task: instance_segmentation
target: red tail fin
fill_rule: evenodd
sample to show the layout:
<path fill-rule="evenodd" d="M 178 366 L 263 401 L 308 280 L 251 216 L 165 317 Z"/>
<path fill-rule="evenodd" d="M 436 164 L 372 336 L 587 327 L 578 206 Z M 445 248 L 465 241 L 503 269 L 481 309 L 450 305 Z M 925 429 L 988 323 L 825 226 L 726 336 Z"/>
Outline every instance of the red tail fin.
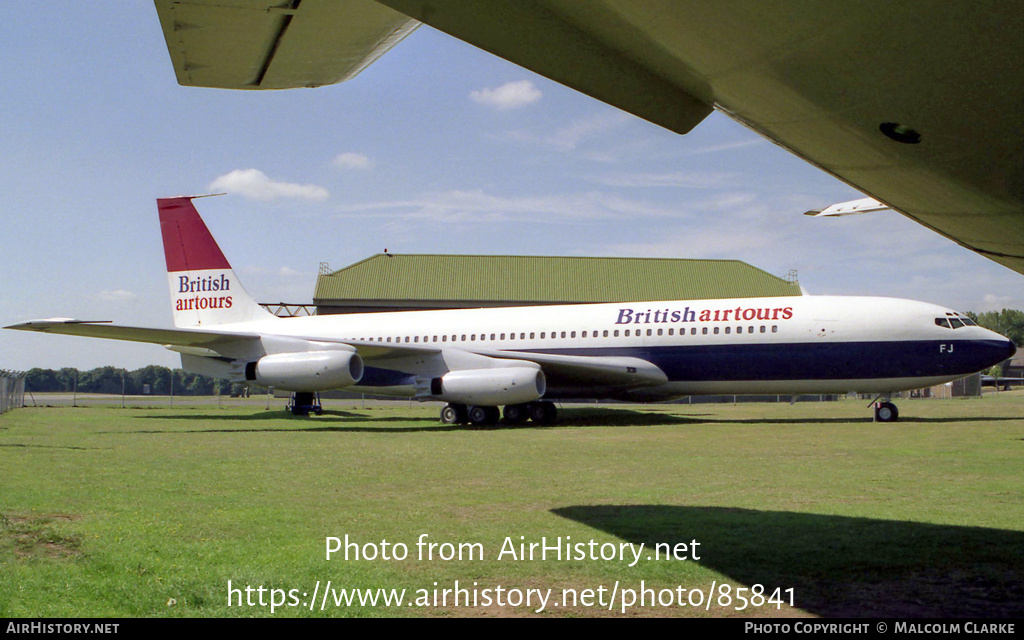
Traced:
<path fill-rule="evenodd" d="M 168 272 L 191 271 L 213 269 L 231 269 L 230 265 L 192 203 L 192 197 L 178 197 L 157 200 L 167 268 Z"/>
<path fill-rule="evenodd" d="M 275 317 L 259 305 L 245 292 L 219 247 L 195 208 L 192 197 L 157 199 L 175 326 L 190 327 L 236 323 Z"/>

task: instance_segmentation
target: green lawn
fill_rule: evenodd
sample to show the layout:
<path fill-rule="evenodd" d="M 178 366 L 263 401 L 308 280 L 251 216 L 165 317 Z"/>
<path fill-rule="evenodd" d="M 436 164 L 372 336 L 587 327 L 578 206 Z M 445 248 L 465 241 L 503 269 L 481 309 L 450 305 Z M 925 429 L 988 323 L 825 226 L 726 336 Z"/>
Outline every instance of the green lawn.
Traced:
<path fill-rule="evenodd" d="M 117 406 L 25 408 L 0 416 L 0 616 L 370 616 L 421 615 L 664 616 L 1022 616 L 1024 611 L 1024 397 L 1017 391 L 979 400 L 903 400 L 900 423 L 871 423 L 865 400 L 827 403 L 565 406 L 560 427 L 479 430 L 439 425 L 436 405 L 332 402 L 323 416 L 297 419 L 284 414 L 281 400 L 219 407 L 215 403 L 123 409 Z M 321 606 L 328 580 L 333 594 L 344 588 L 406 590 L 402 606 Z M 328 537 L 347 537 L 364 553 L 408 555 L 399 559 L 324 557 Z M 501 550 L 544 541 L 585 557 L 514 558 Z M 737 611 L 756 584 L 777 598 Z M 689 559 L 653 559 L 658 543 L 684 552 Z M 451 592 L 457 582 L 467 592 L 457 604 Z M 575 590 L 577 601 L 562 601 L 563 588 Z M 644 543 L 639 561 L 630 555 Z"/>

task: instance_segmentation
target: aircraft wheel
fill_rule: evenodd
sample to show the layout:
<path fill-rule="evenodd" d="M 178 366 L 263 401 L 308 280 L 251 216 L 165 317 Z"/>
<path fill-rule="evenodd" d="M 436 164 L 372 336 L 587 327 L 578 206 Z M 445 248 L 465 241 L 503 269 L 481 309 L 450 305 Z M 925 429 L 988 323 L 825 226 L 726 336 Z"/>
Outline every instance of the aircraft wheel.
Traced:
<path fill-rule="evenodd" d="M 490 426 L 496 424 L 500 417 L 500 410 L 496 407 L 472 406 L 468 408 L 468 416 L 470 423 L 477 427 Z"/>
<path fill-rule="evenodd" d="M 898 420 L 899 415 L 897 407 L 892 403 L 888 402 L 884 402 L 877 405 L 875 409 L 875 420 L 881 422 L 894 422 Z"/>
<path fill-rule="evenodd" d="M 504 418 L 505 422 L 511 425 L 517 425 L 522 423 L 529 419 L 529 415 L 526 404 L 517 404 L 515 405 L 507 405 L 504 409 Z"/>
<path fill-rule="evenodd" d="M 557 409 L 553 403 L 549 401 L 541 401 L 527 404 L 527 409 L 531 420 L 538 424 L 549 424 L 554 423 L 557 417 Z"/>
<path fill-rule="evenodd" d="M 440 418 L 442 423 L 447 424 L 459 424 L 464 423 L 468 420 L 467 409 L 465 405 L 449 403 L 441 411 Z"/>

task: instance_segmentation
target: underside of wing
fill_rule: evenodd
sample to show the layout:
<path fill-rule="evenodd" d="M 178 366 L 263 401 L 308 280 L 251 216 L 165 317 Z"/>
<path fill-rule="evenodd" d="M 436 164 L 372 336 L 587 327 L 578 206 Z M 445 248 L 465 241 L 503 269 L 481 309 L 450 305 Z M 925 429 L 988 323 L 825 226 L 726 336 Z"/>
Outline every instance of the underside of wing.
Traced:
<path fill-rule="evenodd" d="M 278 89 L 320 86 L 340 82 L 353 77 L 411 32 L 419 23 L 372 0 L 215 0 L 156 0 L 156 6 L 178 81 L 181 85 L 241 89 Z"/>
<path fill-rule="evenodd" d="M 1024 82 L 1024 47 L 1019 46 L 1024 14 L 1015 3 L 990 3 L 983 9 L 960 3 L 931 3 L 924 12 L 918 4 L 870 0 L 854 3 L 836 0 L 807 3 L 768 3 L 755 0 L 648 2 L 613 0 L 580 3 L 573 0 L 492 0 L 486 12 L 462 0 L 380 0 L 383 4 L 517 64 L 682 134 L 704 117 L 699 109 L 713 105 L 803 158 L 937 232 L 1016 271 L 1024 273 Z"/>

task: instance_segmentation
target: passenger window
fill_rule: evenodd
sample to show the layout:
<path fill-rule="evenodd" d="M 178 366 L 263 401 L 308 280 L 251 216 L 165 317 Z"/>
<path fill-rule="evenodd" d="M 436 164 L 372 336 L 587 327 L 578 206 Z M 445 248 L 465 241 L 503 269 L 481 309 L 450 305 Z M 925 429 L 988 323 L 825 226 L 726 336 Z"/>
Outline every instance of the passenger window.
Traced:
<path fill-rule="evenodd" d="M 608 330 L 604 330 L 603 333 L 603 337 L 608 337 L 609 333 Z"/>
<path fill-rule="evenodd" d="M 773 325 L 772 328 L 772 333 L 777 333 L 778 331 L 778 327 L 777 325 Z"/>
<path fill-rule="evenodd" d="M 626 337 L 630 337 L 631 333 L 631 330 L 625 330 L 624 332 L 624 336 Z"/>
<path fill-rule="evenodd" d="M 713 330 L 713 333 L 717 335 L 718 333 L 719 335 L 719 327 L 715 327 Z"/>
<path fill-rule="evenodd" d="M 707 335 L 708 333 L 708 329 L 707 327 L 703 327 L 702 329 L 702 333 L 703 335 Z"/>
<path fill-rule="evenodd" d="M 731 332 L 731 327 L 725 327 L 725 334 L 730 334 Z"/>
<path fill-rule="evenodd" d="M 618 337 L 619 335 L 619 330 L 614 330 L 613 333 L 613 337 Z M 628 336 L 628 332 L 627 330 L 627 334 Z"/>

